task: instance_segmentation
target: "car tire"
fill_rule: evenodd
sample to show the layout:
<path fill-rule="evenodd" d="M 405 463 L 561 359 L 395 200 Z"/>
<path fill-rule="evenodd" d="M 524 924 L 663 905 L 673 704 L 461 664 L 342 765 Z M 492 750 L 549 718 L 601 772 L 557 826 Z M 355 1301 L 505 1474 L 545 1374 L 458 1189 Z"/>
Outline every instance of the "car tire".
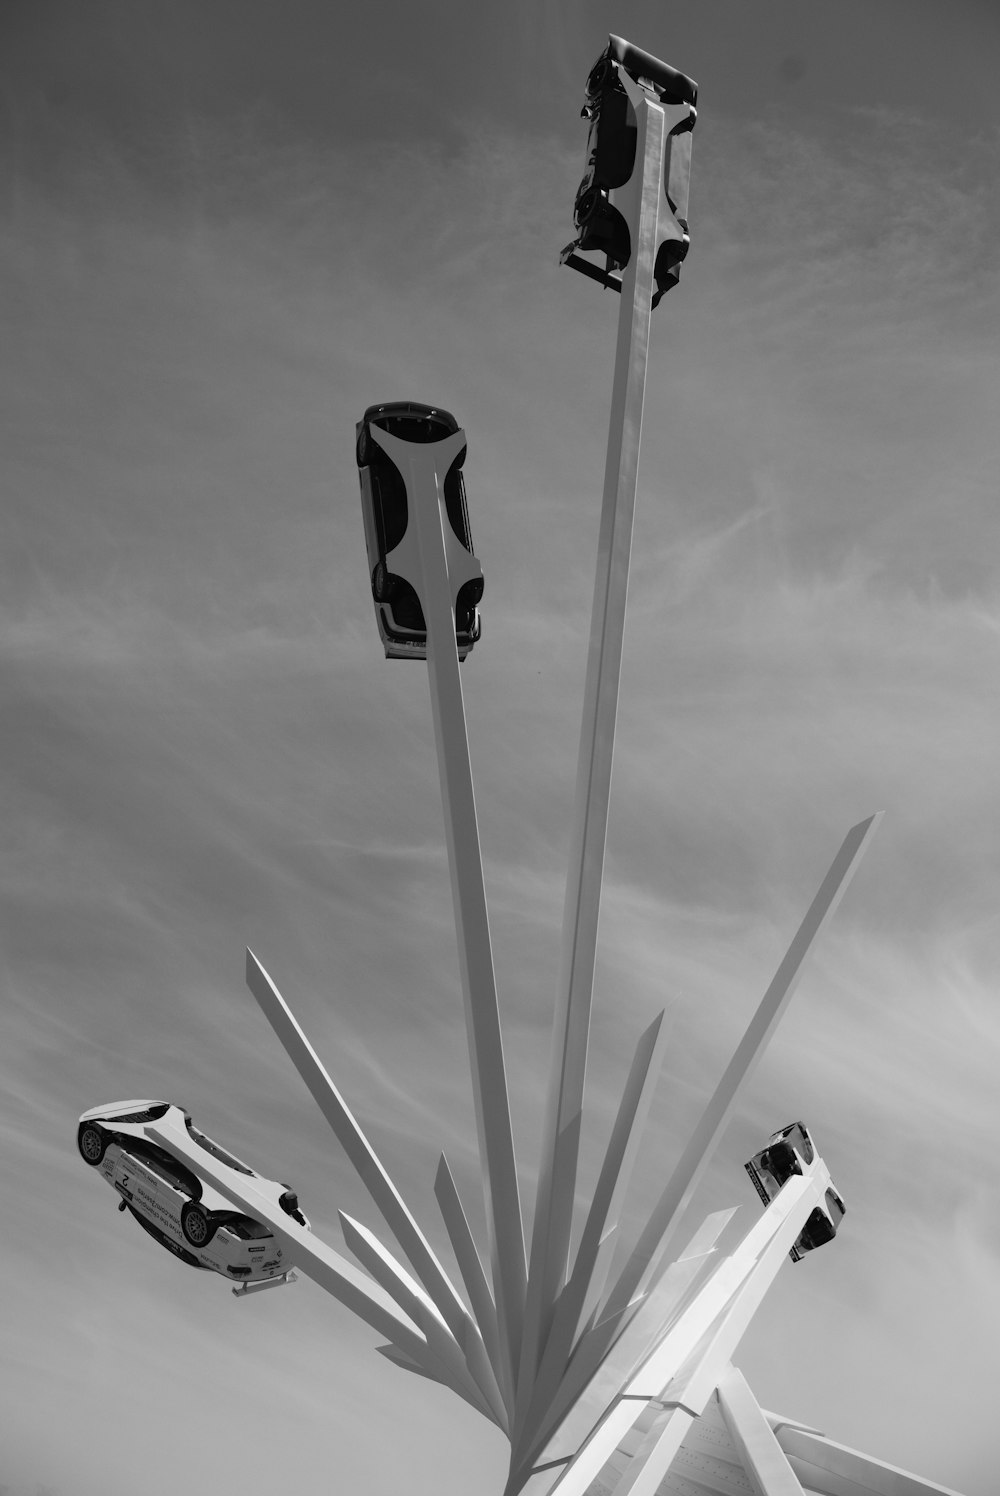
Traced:
<path fill-rule="evenodd" d="M 388 602 L 396 590 L 394 580 L 388 572 L 384 562 L 380 560 L 376 565 L 372 578 L 372 589 L 375 600 L 380 603 Z"/>
<path fill-rule="evenodd" d="M 78 1145 L 81 1155 L 90 1166 L 96 1167 L 100 1166 L 107 1148 L 109 1140 L 102 1130 L 91 1124 L 84 1124 L 78 1131 Z"/>
<path fill-rule="evenodd" d="M 369 465 L 371 452 L 370 442 L 367 427 L 363 427 L 357 439 L 356 452 L 357 467 L 361 468 Z"/>
<path fill-rule="evenodd" d="M 579 197 L 575 205 L 575 218 L 576 226 L 582 230 L 588 227 L 593 219 L 604 216 L 604 210 L 606 199 L 600 188 L 592 186 Z"/>
<path fill-rule="evenodd" d="M 181 1227 L 186 1240 L 197 1249 L 202 1249 L 208 1245 L 214 1236 L 216 1228 L 206 1213 L 198 1206 L 188 1202 L 183 1208 L 181 1214 Z"/>

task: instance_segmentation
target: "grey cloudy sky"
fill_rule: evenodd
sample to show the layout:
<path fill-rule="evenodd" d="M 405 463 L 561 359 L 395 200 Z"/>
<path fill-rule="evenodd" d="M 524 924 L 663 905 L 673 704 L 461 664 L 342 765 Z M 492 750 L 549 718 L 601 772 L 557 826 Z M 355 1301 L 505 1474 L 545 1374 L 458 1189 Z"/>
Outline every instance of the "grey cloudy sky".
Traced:
<path fill-rule="evenodd" d="M 504 1442 L 453 1396 L 384 1364 L 369 1333 L 310 1285 L 242 1302 L 152 1247 L 75 1155 L 75 1117 L 97 1102 L 142 1094 L 174 1100 L 266 1174 L 294 1180 L 317 1230 L 336 1243 L 338 1207 L 378 1224 L 242 982 L 246 943 L 272 972 L 442 1249 L 430 1188 L 441 1148 L 474 1196 L 471 1100 L 425 671 L 382 661 L 368 591 L 353 453 L 354 423 L 369 402 L 406 396 L 445 404 L 468 431 L 471 526 L 486 575 L 483 640 L 463 669 L 522 1175 L 530 1191 L 554 984 L 617 308 L 610 296 L 557 266 L 583 161 L 582 83 L 610 28 L 692 74 L 701 88 L 692 191 L 693 248 L 679 285 L 654 316 L 589 1088 L 591 1170 L 637 1033 L 666 1002 L 675 1010 L 671 1045 L 632 1211 L 653 1199 L 849 825 L 881 807 L 886 819 L 722 1147 L 693 1211 L 755 1202 L 740 1165 L 775 1126 L 805 1116 L 849 1205 L 836 1246 L 780 1276 L 738 1358 L 762 1403 L 974 1496 L 993 1496 L 1000 1455 L 992 1403 L 1000 1374 L 997 755 L 1000 695 L 996 8 L 966 0 L 850 0 L 834 9 L 779 0 L 457 5 L 8 0 L 0 15 L 0 519 L 3 824 L 0 1060 L 5 1430 L 0 1481 L 96 1496 L 232 1485 L 447 1495 L 500 1488 Z"/>

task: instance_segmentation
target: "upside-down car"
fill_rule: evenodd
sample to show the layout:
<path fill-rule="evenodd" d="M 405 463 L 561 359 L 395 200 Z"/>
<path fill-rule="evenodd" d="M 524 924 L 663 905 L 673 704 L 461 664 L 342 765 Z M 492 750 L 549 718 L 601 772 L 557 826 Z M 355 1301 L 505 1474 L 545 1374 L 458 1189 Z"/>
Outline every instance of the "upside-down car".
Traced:
<path fill-rule="evenodd" d="M 786 1182 L 794 1175 L 800 1175 L 807 1171 L 816 1157 L 815 1145 L 807 1127 L 801 1122 L 794 1122 L 773 1134 L 766 1147 L 744 1165 L 765 1207 L 775 1197 Z M 807 1253 L 833 1239 L 846 1210 L 842 1197 L 832 1184 L 825 1191 L 823 1204 L 814 1208 L 810 1213 L 803 1229 L 790 1250 L 791 1261 L 798 1261 Z"/>
<path fill-rule="evenodd" d="M 244 1288 L 268 1281 L 292 1281 L 282 1247 L 267 1225 L 233 1208 L 223 1195 L 196 1176 L 187 1163 L 145 1135 L 145 1125 L 156 1121 L 160 1130 L 185 1135 L 225 1168 L 253 1181 L 253 1188 L 299 1224 L 310 1227 L 292 1190 L 283 1184 L 264 1178 L 198 1130 L 184 1109 L 161 1101 L 135 1100 L 91 1108 L 80 1117 L 77 1137 L 79 1150 L 85 1162 L 98 1171 L 120 1197 L 120 1210 L 128 1210 L 142 1228 L 162 1246 L 190 1266 L 218 1273 Z"/>

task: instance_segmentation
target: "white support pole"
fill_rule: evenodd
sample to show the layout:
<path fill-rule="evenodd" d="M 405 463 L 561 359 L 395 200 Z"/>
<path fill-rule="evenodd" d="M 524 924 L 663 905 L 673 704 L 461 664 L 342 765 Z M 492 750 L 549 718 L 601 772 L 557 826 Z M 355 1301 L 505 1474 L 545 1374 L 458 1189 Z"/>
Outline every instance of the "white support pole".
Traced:
<path fill-rule="evenodd" d="M 249 988 L 323 1114 L 424 1287 L 457 1340 L 461 1340 L 472 1320 L 430 1245 L 370 1143 L 269 974 L 249 948 L 246 953 L 246 979 Z"/>
<path fill-rule="evenodd" d="M 498 1380 L 508 1414 L 513 1410 L 513 1390 L 501 1381 L 505 1358 L 501 1355 L 495 1302 L 466 1213 L 447 1159 L 442 1153 L 439 1163 L 434 1188 L 441 1213 L 468 1295 L 474 1318 L 481 1334 L 486 1352 Z"/>
<path fill-rule="evenodd" d="M 778 1441 L 803 1485 L 809 1490 L 862 1493 L 866 1496 L 960 1496 L 959 1492 L 835 1442 L 815 1431 L 780 1420 L 775 1428 Z M 939 1406 L 934 1416 L 939 1419 L 943 1434 L 952 1421 L 949 1412 Z"/>
<path fill-rule="evenodd" d="M 629 223 L 632 253 L 623 278 L 590 639 L 563 926 L 561 962 L 532 1238 L 525 1326 L 518 1385 L 520 1417 L 526 1410 L 553 1303 L 564 1279 L 572 1224 L 605 848 L 646 372 L 666 120 L 663 109 L 621 69 L 619 75 L 637 115 L 636 168 L 631 182 L 620 192 L 618 205 Z"/>
<path fill-rule="evenodd" d="M 619 1382 L 638 1368 L 653 1351 L 665 1331 L 693 1296 L 717 1252 L 719 1239 L 737 1213 L 738 1207 L 729 1207 L 707 1215 L 688 1244 L 670 1264 L 659 1282 L 642 1297 L 594 1379 L 591 1388 L 607 1383 L 616 1376 Z"/>
<path fill-rule="evenodd" d="M 363 1224 L 341 1211 L 339 1215 L 346 1245 L 362 1266 L 396 1301 L 403 1310 L 421 1329 L 432 1353 L 449 1374 L 449 1385 L 489 1419 L 505 1430 L 507 1422 L 506 1413 L 494 1378 L 481 1343 L 477 1339 L 478 1356 L 472 1367 L 467 1363 L 463 1347 L 458 1345 L 430 1298 L 394 1257 Z"/>
<path fill-rule="evenodd" d="M 524 1424 L 530 1429 L 533 1411 L 539 1418 L 548 1408 L 564 1375 L 599 1258 L 603 1261 L 605 1274 L 610 1263 L 621 1205 L 630 1177 L 660 1070 L 667 1037 L 666 1013 L 661 1012 L 639 1039 L 576 1254 L 573 1271 L 558 1300 L 536 1378 L 530 1408 Z"/>
<path fill-rule="evenodd" d="M 801 1223 L 801 1212 L 795 1212 L 784 1222 L 783 1229 L 774 1235 L 725 1311 L 681 1368 L 653 1400 L 663 1407 L 643 1443 L 612 1490 L 611 1496 L 655 1496 L 679 1449 L 691 1424 L 701 1415 L 724 1374 L 727 1365 L 784 1260 Z M 824 1168 L 813 1179 L 813 1188 L 805 1196 L 809 1209 L 822 1197 L 822 1183 L 830 1178 Z M 802 1496 L 786 1487 L 770 1492 L 757 1492 L 755 1496 Z M 646 1369 L 646 1391 L 659 1379 L 658 1373 Z M 762 1468 L 775 1470 L 773 1460 Z"/>
<path fill-rule="evenodd" d="M 742 1461 L 756 1496 L 803 1496 L 803 1489 L 742 1373 L 730 1364 L 720 1378 L 717 1389 L 720 1408 L 726 1427 Z"/>
<path fill-rule="evenodd" d="M 808 957 L 840 903 L 883 815 L 880 811 L 850 829 L 841 846 L 690 1139 L 637 1244 L 631 1260 L 611 1296 L 609 1308 L 625 1303 L 632 1296 L 657 1250 L 681 1216 L 706 1169 L 739 1098 L 756 1069 L 798 985 Z"/>
<path fill-rule="evenodd" d="M 670 1238 L 705 1171 L 741 1093 L 756 1068 L 796 988 L 809 953 L 837 907 L 881 818 L 881 811 L 850 829 L 724 1074 L 686 1146 L 680 1160 L 609 1295 L 602 1314 L 606 1317 L 582 1341 L 575 1355 L 571 1378 L 580 1380 L 599 1366 L 644 1279 L 649 1282 L 651 1266 L 657 1257 L 664 1263 L 662 1246 Z"/>
<path fill-rule="evenodd" d="M 469 559 L 447 520 L 443 482 L 450 466 L 467 442 L 463 431 L 428 445 L 404 442 L 373 426 L 371 437 L 385 451 L 404 477 L 410 502 L 409 524 L 403 543 L 393 552 L 395 570 L 417 572 L 418 590 L 427 628 L 427 659 L 470 1056 L 478 1140 L 486 1194 L 486 1208 L 503 1364 L 502 1384 L 512 1385 L 519 1352 L 525 1293 L 524 1242 L 505 1067 L 468 740 L 455 631 L 454 595 Z"/>
<path fill-rule="evenodd" d="M 566 1290 L 568 1296 L 580 1285 L 581 1307 L 589 1295 L 595 1307 L 603 1294 L 604 1278 L 598 1276 L 597 1257 L 599 1247 L 617 1228 L 662 1066 L 669 1028 L 665 1009 L 641 1036 L 624 1090 L 613 1130 L 609 1140 L 593 1197 L 584 1225 Z M 609 1256 L 605 1269 L 611 1265 Z"/>
<path fill-rule="evenodd" d="M 534 1467 L 557 1461 L 567 1464 L 621 1388 L 653 1352 L 671 1326 L 685 1301 L 704 1274 L 716 1252 L 718 1239 L 735 1214 L 735 1206 L 709 1215 L 634 1316 L 583 1392 L 579 1395 L 534 1461 Z"/>
<path fill-rule="evenodd" d="M 675 1403 L 656 1410 L 636 1450 L 632 1453 L 618 1479 L 611 1488 L 611 1496 L 656 1496 L 658 1489 L 685 1437 L 697 1417 L 687 1406 Z"/>
<path fill-rule="evenodd" d="M 830 1175 L 819 1158 L 807 1175 L 792 1177 L 733 1253 L 721 1264 L 632 1377 L 628 1379 L 607 1412 L 553 1487 L 553 1496 L 585 1496 L 589 1486 L 652 1401 L 683 1408 L 695 1418 L 700 1413 L 760 1301 L 810 1212 L 822 1197 Z M 691 1419 L 681 1419 L 660 1428 L 658 1439 L 631 1476 L 632 1484 L 614 1495 L 648 1496 L 657 1489 L 646 1476 L 640 1485 L 638 1476 L 646 1464 L 662 1478 Z"/>

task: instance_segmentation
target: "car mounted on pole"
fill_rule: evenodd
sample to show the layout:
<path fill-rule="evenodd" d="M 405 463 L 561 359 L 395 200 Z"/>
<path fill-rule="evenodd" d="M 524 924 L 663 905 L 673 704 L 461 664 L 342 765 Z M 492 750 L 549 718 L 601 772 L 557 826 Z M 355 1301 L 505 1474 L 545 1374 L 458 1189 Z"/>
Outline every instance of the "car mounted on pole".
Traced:
<path fill-rule="evenodd" d="M 688 203 L 691 158 L 691 135 L 696 119 L 697 86 L 690 78 L 613 34 L 588 76 L 582 115 L 590 121 L 586 170 L 575 198 L 574 220 L 579 236 L 561 252 L 560 261 L 620 293 L 623 284 L 619 272 L 630 262 L 632 247 L 627 217 L 616 204 L 617 197 L 641 170 L 636 171 L 637 117 L 623 75 L 663 109 L 668 127 L 661 182 L 652 307 L 677 280 L 689 246 Z M 584 258 L 580 251 L 603 253 L 604 267 Z"/>
<path fill-rule="evenodd" d="M 744 1167 L 766 1208 L 785 1184 L 794 1176 L 808 1172 L 816 1158 L 815 1145 L 808 1129 L 802 1121 L 788 1125 L 772 1135 L 766 1147 L 751 1158 Z M 833 1239 L 846 1211 L 842 1197 L 831 1182 L 825 1191 L 824 1200 L 811 1211 L 799 1236 L 790 1249 L 790 1259 L 796 1263 L 807 1253 Z"/>
<path fill-rule="evenodd" d="M 370 405 L 356 428 L 356 454 L 373 601 L 379 633 L 387 658 L 422 659 L 427 658 L 427 625 L 416 576 L 407 574 L 413 540 L 411 518 L 414 496 L 408 492 L 408 477 L 385 451 L 373 429 L 416 446 L 442 442 L 460 431 L 455 417 L 445 409 L 410 401 Z M 474 557 L 462 470 L 466 454 L 464 444 L 442 477 L 445 512 L 449 528 L 465 556 L 464 575 L 452 599 L 459 659 L 463 661 L 481 636 L 480 604 L 484 585 L 481 567 Z"/>

